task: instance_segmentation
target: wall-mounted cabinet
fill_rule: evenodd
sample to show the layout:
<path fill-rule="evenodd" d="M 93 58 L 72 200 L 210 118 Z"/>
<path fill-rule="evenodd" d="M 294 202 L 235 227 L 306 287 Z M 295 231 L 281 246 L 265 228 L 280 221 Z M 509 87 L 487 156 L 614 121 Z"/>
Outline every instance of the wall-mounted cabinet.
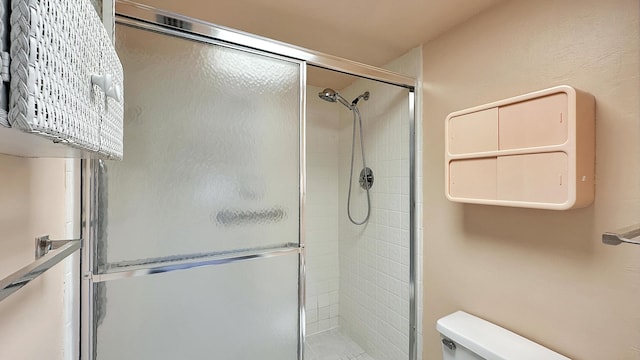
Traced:
<path fill-rule="evenodd" d="M 122 137 L 123 97 L 123 71 L 109 35 L 90 0 L 14 0 L 2 2 L 5 12 L 0 24 L 4 29 L 0 52 L 10 65 L 3 64 L 2 82 L 0 92 L 0 153 L 30 157 L 82 157 L 121 158 L 123 150 Z"/>
<path fill-rule="evenodd" d="M 449 200 L 458 202 L 562 210 L 587 206 L 593 202 L 594 194 L 595 125 L 595 101 L 593 96 L 568 86 L 559 86 L 452 113 L 446 119 L 445 161 L 446 195 Z"/>

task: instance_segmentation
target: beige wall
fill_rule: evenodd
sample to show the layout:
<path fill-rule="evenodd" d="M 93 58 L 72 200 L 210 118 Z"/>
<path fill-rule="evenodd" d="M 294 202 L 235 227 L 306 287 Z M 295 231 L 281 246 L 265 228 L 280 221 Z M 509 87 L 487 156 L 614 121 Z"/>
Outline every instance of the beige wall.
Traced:
<path fill-rule="evenodd" d="M 424 359 L 440 359 L 441 353 L 435 322 L 438 318 L 461 309 L 503 326 L 565 355 L 577 359 L 640 359 L 640 247 L 630 245 L 610 246 L 601 244 L 601 232 L 640 222 L 640 67 L 639 4 L 637 0 L 552 0 L 506 2 L 485 12 L 424 45 L 424 227 Z M 596 201 L 591 207 L 563 212 L 451 203 L 444 197 L 444 118 L 453 111 L 553 86 L 568 84 L 593 94 L 597 101 L 596 126 Z"/>
<path fill-rule="evenodd" d="M 70 163 L 63 159 L 29 159 L 0 155 L 0 262 L 0 280 L 34 261 L 34 240 L 36 236 L 48 234 L 54 239 L 63 239 L 70 235 L 77 235 L 77 221 L 74 226 L 68 220 L 78 216 L 77 206 L 66 201 L 67 197 L 74 194 L 66 191 L 69 186 L 79 182 L 71 174 Z M 53 359 L 77 359 L 77 300 L 72 300 L 77 297 L 78 258 L 74 257 L 62 262 L 0 303 L 0 359 L 21 359 L 28 360 Z"/>

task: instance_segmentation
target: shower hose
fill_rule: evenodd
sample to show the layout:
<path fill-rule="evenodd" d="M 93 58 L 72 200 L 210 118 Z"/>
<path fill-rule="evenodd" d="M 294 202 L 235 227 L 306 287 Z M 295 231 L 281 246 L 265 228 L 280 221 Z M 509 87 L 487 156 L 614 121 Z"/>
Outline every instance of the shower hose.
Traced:
<path fill-rule="evenodd" d="M 350 175 L 347 205 L 347 214 L 350 221 L 356 225 L 361 225 L 366 224 L 370 216 L 371 210 L 370 192 L 369 190 L 370 186 L 364 186 L 367 197 L 367 210 L 366 217 L 360 222 L 353 219 L 350 210 L 350 206 L 352 189 L 353 175 L 356 133 L 357 122 L 359 125 L 359 132 L 362 157 L 362 161 L 363 169 L 366 169 L 365 153 L 364 148 L 362 125 L 362 121 L 360 113 L 356 105 L 352 106 L 353 118 L 353 130 L 352 141 L 351 158 Z"/>

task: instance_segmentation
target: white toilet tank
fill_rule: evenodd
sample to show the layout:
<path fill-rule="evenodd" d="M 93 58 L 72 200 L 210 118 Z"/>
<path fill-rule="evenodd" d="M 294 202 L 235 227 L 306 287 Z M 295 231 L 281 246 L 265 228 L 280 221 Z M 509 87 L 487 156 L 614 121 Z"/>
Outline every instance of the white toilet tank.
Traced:
<path fill-rule="evenodd" d="M 514 333 L 489 322 L 464 312 L 459 311 L 437 320 L 437 329 L 442 335 L 443 360 L 570 360 L 570 359 Z"/>

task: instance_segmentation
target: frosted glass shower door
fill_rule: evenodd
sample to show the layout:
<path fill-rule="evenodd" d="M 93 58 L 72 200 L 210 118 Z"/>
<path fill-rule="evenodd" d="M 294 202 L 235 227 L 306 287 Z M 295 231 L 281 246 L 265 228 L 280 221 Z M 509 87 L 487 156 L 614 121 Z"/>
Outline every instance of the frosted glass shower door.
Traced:
<path fill-rule="evenodd" d="M 297 359 L 299 341 L 300 211 L 301 63 L 191 36 L 187 38 L 118 24 L 116 45 L 125 70 L 125 157 L 123 162 L 92 163 L 97 197 L 92 285 L 93 356 L 99 360 L 126 359 L 271 359 L 276 360 Z"/>

